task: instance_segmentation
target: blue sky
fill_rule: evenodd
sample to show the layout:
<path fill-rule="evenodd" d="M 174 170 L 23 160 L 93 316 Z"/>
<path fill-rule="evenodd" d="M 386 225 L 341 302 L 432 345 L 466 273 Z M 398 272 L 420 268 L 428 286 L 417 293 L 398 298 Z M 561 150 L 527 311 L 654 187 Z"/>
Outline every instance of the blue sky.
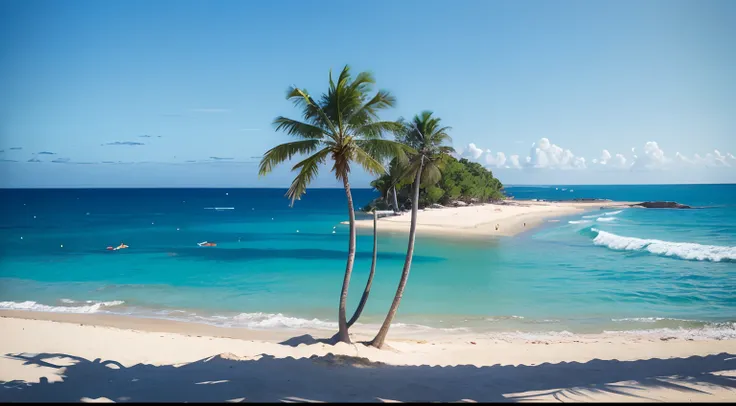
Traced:
<path fill-rule="evenodd" d="M 489 166 L 505 184 L 650 183 L 736 182 L 736 27 L 736 1 L 427 1 L 187 1 L 65 1 L 5 0 L 0 5 L 0 187 L 203 186 L 286 187 L 293 176 L 285 165 L 266 178 L 257 177 L 257 160 L 265 150 L 290 138 L 274 131 L 271 122 L 277 115 L 299 116 L 284 94 L 293 83 L 317 95 L 327 88 L 327 73 L 349 63 L 354 71 L 373 71 L 379 88 L 390 90 L 398 99 L 397 107 L 383 114 L 385 119 L 408 117 L 428 108 L 444 119 L 460 154 Z M 339 186 L 325 169 L 314 186 Z M 366 187 L 371 177 L 356 171 L 352 184 Z"/>

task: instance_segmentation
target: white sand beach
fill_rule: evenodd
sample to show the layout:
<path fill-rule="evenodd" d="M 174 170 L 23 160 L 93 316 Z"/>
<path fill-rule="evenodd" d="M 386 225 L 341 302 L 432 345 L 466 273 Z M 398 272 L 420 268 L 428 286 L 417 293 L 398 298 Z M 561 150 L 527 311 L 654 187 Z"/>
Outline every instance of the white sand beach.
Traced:
<path fill-rule="evenodd" d="M 512 236 L 542 224 L 549 220 L 593 210 L 603 210 L 624 208 L 638 202 L 552 202 L 520 200 L 508 202 L 510 204 L 486 204 L 461 207 L 449 207 L 434 209 L 424 209 L 419 212 L 417 218 L 417 233 L 421 234 L 463 237 Z M 405 212 L 400 215 L 380 218 L 378 231 L 408 232 L 411 220 L 411 212 Z M 356 227 L 360 229 L 372 229 L 373 224 L 372 220 L 357 220 Z"/>
<path fill-rule="evenodd" d="M 94 402 L 159 401 L 272 401 L 294 402 L 317 401 L 700 401 L 736 401 L 736 340 L 689 339 L 626 335 L 588 335 L 547 338 L 502 339 L 483 335 L 424 335 L 416 337 L 390 337 L 390 350 L 378 350 L 359 344 L 333 346 L 316 342 L 313 337 L 325 338 L 330 332 L 281 331 L 258 331 L 104 315 L 57 314 L 3 311 L 0 320 L 0 382 L 0 401 L 75 401 Z M 354 332 L 354 341 L 371 338 L 369 332 Z"/>

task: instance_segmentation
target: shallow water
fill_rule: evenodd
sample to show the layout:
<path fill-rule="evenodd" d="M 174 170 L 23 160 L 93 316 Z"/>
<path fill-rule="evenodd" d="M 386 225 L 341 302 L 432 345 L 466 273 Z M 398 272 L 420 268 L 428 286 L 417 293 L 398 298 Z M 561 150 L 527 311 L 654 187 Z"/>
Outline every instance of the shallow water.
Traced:
<path fill-rule="evenodd" d="M 257 328 L 301 327 L 334 328 L 347 248 L 347 227 L 339 224 L 347 215 L 343 190 L 312 190 L 291 209 L 281 189 L 99 189 L 95 190 L 0 190 L 0 308 L 61 312 L 116 313 Z M 466 241 L 418 238 L 410 280 L 398 316 L 398 329 L 442 328 L 451 331 L 589 332 L 672 329 L 682 333 L 736 338 L 736 205 L 736 185 L 685 185 L 681 186 L 568 186 L 507 188 L 518 199 L 608 198 L 614 200 L 671 200 L 706 208 L 694 210 L 599 210 L 564 218 L 516 237 Z M 388 308 L 401 271 L 408 238 L 400 234 L 380 235 L 376 281 L 361 323 L 379 323 Z M 372 236 L 361 232 L 349 300 L 349 313 L 358 302 L 370 265 Z M 354 190 L 356 204 L 365 204 L 376 194 L 369 190 Z M 105 249 L 123 242 L 131 248 L 112 252 Z M 218 247 L 198 247 L 197 241 L 215 241 Z"/>

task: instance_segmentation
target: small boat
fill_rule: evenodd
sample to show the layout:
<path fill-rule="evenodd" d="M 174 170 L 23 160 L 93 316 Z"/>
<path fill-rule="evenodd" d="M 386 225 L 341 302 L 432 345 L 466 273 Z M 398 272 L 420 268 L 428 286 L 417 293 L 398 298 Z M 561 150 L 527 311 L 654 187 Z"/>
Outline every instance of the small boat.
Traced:
<path fill-rule="evenodd" d="M 216 245 L 216 243 L 205 241 L 203 242 L 198 243 L 197 242 L 198 246 L 205 247 L 215 247 Z"/>

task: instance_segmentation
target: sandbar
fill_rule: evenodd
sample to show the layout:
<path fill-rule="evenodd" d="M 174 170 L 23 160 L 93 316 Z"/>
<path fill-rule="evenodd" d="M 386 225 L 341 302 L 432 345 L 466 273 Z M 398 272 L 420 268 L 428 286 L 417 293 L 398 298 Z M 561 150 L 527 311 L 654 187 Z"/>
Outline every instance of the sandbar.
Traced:
<path fill-rule="evenodd" d="M 590 211 L 614 210 L 626 208 L 637 202 L 617 202 L 607 201 L 585 202 L 556 202 L 521 200 L 515 200 L 505 204 L 483 204 L 461 207 L 428 208 L 419 211 L 417 217 L 417 234 L 457 237 L 466 237 L 513 236 L 543 224 L 547 221 Z M 404 212 L 395 216 L 383 217 L 378 220 L 378 231 L 383 232 L 409 232 L 412 213 Z M 373 219 L 356 220 L 356 229 L 373 229 Z"/>

